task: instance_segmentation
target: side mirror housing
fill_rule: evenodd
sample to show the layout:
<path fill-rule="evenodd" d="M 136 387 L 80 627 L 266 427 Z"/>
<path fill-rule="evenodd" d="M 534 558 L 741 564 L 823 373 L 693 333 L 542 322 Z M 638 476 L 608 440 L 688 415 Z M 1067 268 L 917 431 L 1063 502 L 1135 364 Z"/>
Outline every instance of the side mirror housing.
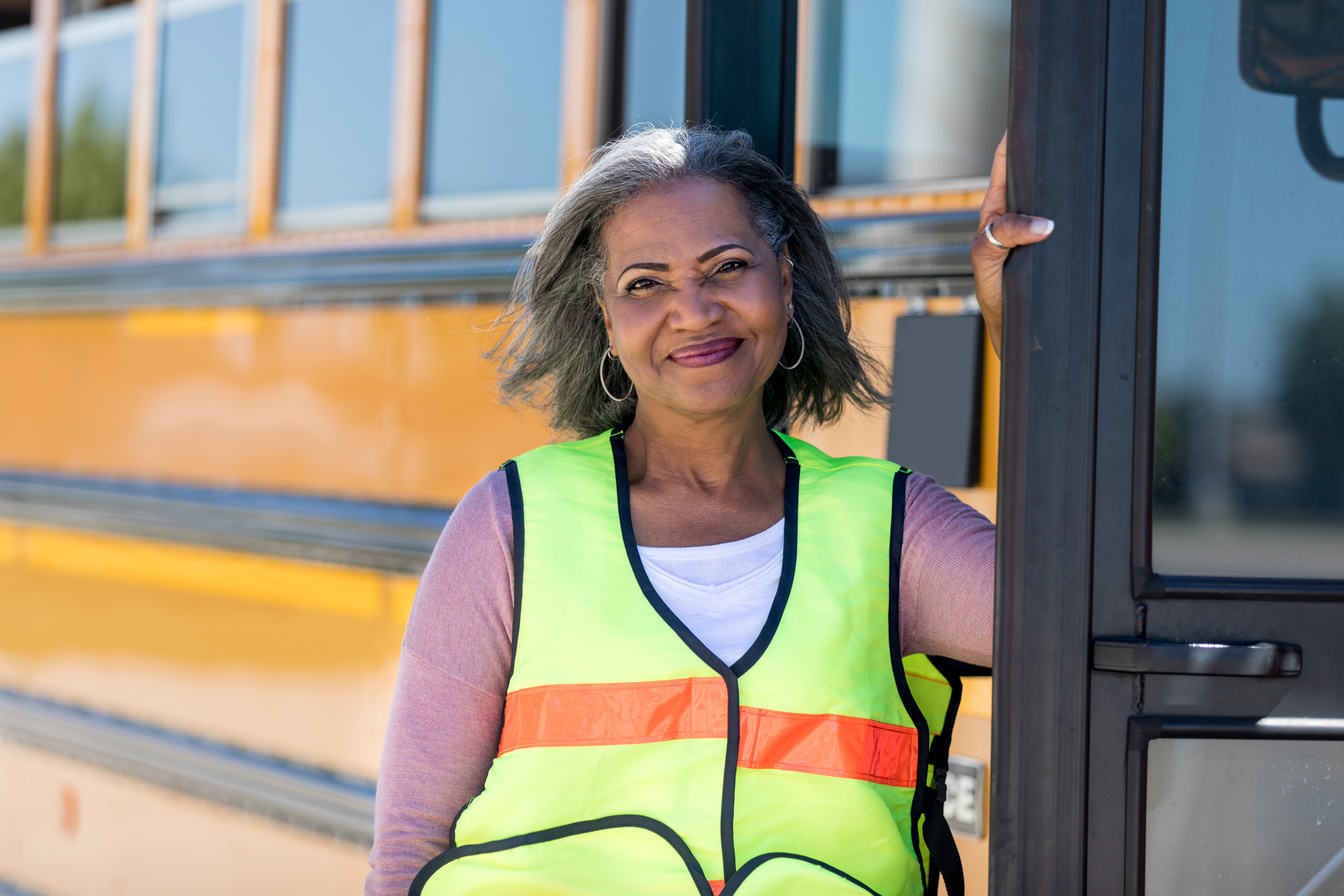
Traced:
<path fill-rule="evenodd" d="M 1241 0 L 1239 67 L 1243 80 L 1253 89 L 1297 96 L 1297 129 L 1304 156 L 1317 172 L 1330 179 L 1344 181 L 1344 158 L 1332 152 L 1325 137 L 1322 121 L 1322 102 L 1327 99 L 1344 99 L 1344 0 Z"/>

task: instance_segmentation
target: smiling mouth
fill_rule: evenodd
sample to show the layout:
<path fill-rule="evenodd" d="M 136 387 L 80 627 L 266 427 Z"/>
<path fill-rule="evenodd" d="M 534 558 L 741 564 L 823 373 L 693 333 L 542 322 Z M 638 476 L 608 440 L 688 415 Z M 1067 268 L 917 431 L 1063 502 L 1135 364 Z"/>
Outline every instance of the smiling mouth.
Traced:
<path fill-rule="evenodd" d="M 691 367 L 705 367 L 720 363 L 726 360 L 734 354 L 744 340 L 736 338 L 723 338 L 676 350 L 669 355 L 670 359 L 679 364 Z"/>

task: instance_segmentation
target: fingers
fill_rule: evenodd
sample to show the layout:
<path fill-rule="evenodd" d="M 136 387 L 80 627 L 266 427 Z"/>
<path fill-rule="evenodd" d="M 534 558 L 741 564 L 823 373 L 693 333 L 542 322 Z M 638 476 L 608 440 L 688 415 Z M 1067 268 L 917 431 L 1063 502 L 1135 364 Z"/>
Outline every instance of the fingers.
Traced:
<path fill-rule="evenodd" d="M 1012 248 L 1039 242 L 1047 238 L 1054 229 L 1054 221 L 1041 217 L 1007 213 L 1006 191 L 1007 171 L 1007 136 L 1006 131 L 995 150 L 988 188 L 980 210 L 978 235 L 972 246 L 973 254 L 984 255 L 987 260 L 1001 258 Z M 986 235 L 988 231 L 992 232 L 993 240 Z"/>
<path fill-rule="evenodd" d="M 1007 136 L 1006 131 L 994 153 L 989 186 L 980 210 L 979 228 L 982 232 L 986 224 L 1006 212 L 1006 174 Z"/>
<path fill-rule="evenodd" d="M 973 251 L 990 252 L 1004 254 L 1011 248 L 1040 242 L 1048 237 L 1055 227 L 1053 220 L 1042 217 L 1014 214 L 1001 214 L 981 228 L 980 232 L 972 247 Z M 986 233 L 992 230 L 993 239 L 1002 245 L 996 245 Z"/>

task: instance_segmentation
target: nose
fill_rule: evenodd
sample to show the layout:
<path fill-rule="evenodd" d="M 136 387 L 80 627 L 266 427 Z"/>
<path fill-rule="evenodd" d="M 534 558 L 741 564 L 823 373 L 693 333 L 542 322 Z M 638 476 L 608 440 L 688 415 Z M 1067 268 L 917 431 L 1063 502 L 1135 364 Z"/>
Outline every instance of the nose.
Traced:
<path fill-rule="evenodd" d="M 669 321 L 674 328 L 682 330 L 698 330 L 706 328 L 722 319 L 724 312 L 724 307 L 712 287 L 696 278 L 687 278 L 674 294 L 673 304 L 669 316 Z"/>

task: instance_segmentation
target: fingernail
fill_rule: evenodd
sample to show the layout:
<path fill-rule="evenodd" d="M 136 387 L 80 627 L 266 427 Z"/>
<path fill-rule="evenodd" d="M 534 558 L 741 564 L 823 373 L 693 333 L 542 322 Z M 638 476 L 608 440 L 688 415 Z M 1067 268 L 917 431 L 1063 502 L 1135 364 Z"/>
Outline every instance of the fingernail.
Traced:
<path fill-rule="evenodd" d="M 1055 224 L 1052 219 L 1038 218 L 1033 220 L 1030 226 L 1030 230 L 1033 234 L 1044 235 L 1048 235 L 1053 231 Z"/>

